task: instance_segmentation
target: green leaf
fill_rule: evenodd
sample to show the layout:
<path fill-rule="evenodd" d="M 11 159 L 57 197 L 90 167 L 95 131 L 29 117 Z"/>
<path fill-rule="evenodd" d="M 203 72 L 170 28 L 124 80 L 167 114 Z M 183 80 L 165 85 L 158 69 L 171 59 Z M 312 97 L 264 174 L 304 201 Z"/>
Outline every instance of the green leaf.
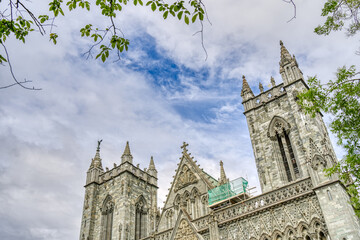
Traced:
<path fill-rule="evenodd" d="M 184 11 L 180 11 L 177 15 L 178 19 L 181 20 L 183 12 Z"/>
<path fill-rule="evenodd" d="M 196 16 L 197 18 L 198 14 L 194 14 L 196 15 L 193 15 L 192 20 L 192 22 L 193 24 L 196 20 Z"/>
<path fill-rule="evenodd" d="M 168 15 L 169 12 L 167 11 L 165 11 L 163 15 L 163 18 L 166 19 Z"/>
<path fill-rule="evenodd" d="M 187 25 L 189 25 L 189 19 L 187 15 L 185 15 L 184 20 Z"/>
<path fill-rule="evenodd" d="M 89 12 L 90 10 L 90 3 L 89 2 L 85 2 L 86 8 Z"/>
<path fill-rule="evenodd" d="M 204 15 L 201 13 L 199 13 L 199 18 L 202 22 L 204 18 Z"/>
<path fill-rule="evenodd" d="M 153 1 L 148 1 L 146 4 L 146 6 L 150 5 L 152 2 Z"/>
<path fill-rule="evenodd" d="M 135 6 L 137 5 L 138 1 L 139 0 L 134 0 L 133 2 Z"/>
<path fill-rule="evenodd" d="M 152 12 L 153 11 L 157 10 L 156 9 L 156 5 L 154 1 L 151 5 Z"/>
<path fill-rule="evenodd" d="M 0 63 L 5 62 L 7 62 L 7 58 L 6 60 L 0 53 Z"/>

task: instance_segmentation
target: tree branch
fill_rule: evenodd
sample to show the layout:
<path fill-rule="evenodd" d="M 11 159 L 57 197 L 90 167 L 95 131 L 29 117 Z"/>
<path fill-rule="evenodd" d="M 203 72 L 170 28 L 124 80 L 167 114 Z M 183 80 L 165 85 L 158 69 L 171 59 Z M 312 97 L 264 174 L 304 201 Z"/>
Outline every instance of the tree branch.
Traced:
<path fill-rule="evenodd" d="M 282 0 L 285 2 L 293 5 L 294 12 L 293 16 L 290 20 L 286 21 L 289 22 L 296 18 L 296 6 L 293 0 Z"/>
<path fill-rule="evenodd" d="M 0 87 L 0 89 L 2 89 L 10 87 L 17 85 L 18 85 L 25 89 L 30 90 L 41 90 L 41 88 L 36 88 L 33 86 L 32 88 L 24 86 L 23 84 L 25 83 L 32 82 L 25 79 L 23 82 L 18 81 L 14 74 L 10 60 L 8 52 L 4 44 L 2 42 L 1 44 L 5 50 L 7 61 L 9 65 L 10 72 L 12 76 L 15 83 L 11 84 L 6 86 Z"/>

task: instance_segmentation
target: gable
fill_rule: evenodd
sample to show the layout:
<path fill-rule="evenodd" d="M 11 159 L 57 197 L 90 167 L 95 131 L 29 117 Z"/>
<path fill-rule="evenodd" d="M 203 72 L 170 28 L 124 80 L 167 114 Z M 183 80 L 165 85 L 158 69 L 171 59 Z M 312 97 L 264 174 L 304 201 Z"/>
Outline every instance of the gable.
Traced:
<path fill-rule="evenodd" d="M 178 216 L 174 229 L 171 236 L 170 240 L 203 240 L 202 235 L 198 234 L 196 229 L 194 225 L 191 223 L 190 218 L 184 209 L 181 209 Z"/>
<path fill-rule="evenodd" d="M 197 204 L 196 208 L 200 208 L 200 200 L 207 208 L 207 198 L 208 190 L 214 188 L 217 184 L 216 180 L 202 170 L 195 162 L 185 148 L 179 164 L 170 189 L 165 202 L 160 218 L 158 229 L 161 231 L 174 226 L 169 226 L 169 216 L 165 216 L 165 212 L 174 212 L 173 221 L 174 223 L 181 207 L 188 207 L 188 212 L 192 219 L 199 217 L 200 211 L 199 209 L 195 214 L 195 209 L 193 209 L 191 205 Z"/>

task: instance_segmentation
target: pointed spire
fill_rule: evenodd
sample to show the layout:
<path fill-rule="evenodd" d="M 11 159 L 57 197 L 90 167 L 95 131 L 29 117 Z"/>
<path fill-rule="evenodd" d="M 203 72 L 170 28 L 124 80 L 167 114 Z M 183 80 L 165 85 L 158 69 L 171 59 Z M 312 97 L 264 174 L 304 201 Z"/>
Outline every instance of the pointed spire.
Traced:
<path fill-rule="evenodd" d="M 285 85 L 287 85 L 297 80 L 302 79 L 303 79 L 303 76 L 301 71 L 298 66 L 297 62 L 294 55 L 292 57 L 289 52 L 284 45 L 282 41 L 280 41 L 281 51 L 280 50 L 280 55 L 281 55 L 279 64 L 280 66 L 280 73 Z"/>
<path fill-rule="evenodd" d="M 250 98 L 250 97 L 254 97 L 254 95 L 250 87 L 249 86 L 247 81 L 244 75 L 242 76 L 243 80 L 243 83 L 242 88 L 241 95 L 244 101 Z"/>
<path fill-rule="evenodd" d="M 290 54 L 286 48 L 281 40 L 280 39 L 281 52 L 280 65 L 283 65 L 292 60 L 292 58 Z"/>
<path fill-rule="evenodd" d="M 123 155 L 122 154 L 121 160 L 122 158 L 122 163 L 127 162 L 133 163 L 132 162 L 133 158 L 130 151 L 129 143 L 127 140 L 126 144 Z"/>
<path fill-rule="evenodd" d="M 149 166 L 147 172 L 151 175 L 157 177 L 157 170 L 156 170 L 153 158 L 153 157 L 152 155 L 150 161 Z"/>
<path fill-rule="evenodd" d="M 153 158 L 153 156 L 151 156 L 149 167 L 148 169 L 151 170 L 156 169 L 155 166 Z"/>
<path fill-rule="evenodd" d="M 219 185 L 222 185 L 229 182 L 229 179 L 226 178 L 225 169 L 224 171 L 223 163 L 224 162 L 220 161 L 220 174 Z"/>
<path fill-rule="evenodd" d="M 92 160 L 90 167 L 91 168 L 98 168 L 103 169 L 102 166 L 100 155 L 100 145 L 102 141 L 103 140 L 98 140 L 98 144 L 95 156 L 94 157 Z"/>
<path fill-rule="evenodd" d="M 259 88 L 261 93 L 265 92 L 264 91 L 264 88 L 261 82 L 259 82 Z"/>

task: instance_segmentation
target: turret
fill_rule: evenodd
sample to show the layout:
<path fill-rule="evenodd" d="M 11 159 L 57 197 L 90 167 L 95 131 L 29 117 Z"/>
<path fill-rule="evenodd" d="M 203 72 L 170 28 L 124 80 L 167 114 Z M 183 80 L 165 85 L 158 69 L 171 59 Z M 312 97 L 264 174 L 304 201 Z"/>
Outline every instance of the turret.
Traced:
<path fill-rule="evenodd" d="M 103 173 L 104 172 L 100 156 L 100 145 L 102 141 L 103 140 L 99 140 L 95 156 L 94 157 L 92 160 L 91 164 L 87 173 L 87 176 L 86 185 L 91 183 L 94 182 L 99 182 L 99 175 Z"/>
<path fill-rule="evenodd" d="M 122 163 L 127 162 L 131 163 L 132 165 L 133 155 L 132 157 L 130 150 L 129 143 L 127 140 L 126 144 L 123 155 L 122 154 L 121 160 L 122 158 Z"/>
<path fill-rule="evenodd" d="M 285 85 L 285 86 L 290 84 L 295 81 L 301 79 L 303 79 L 303 75 L 301 71 L 298 66 L 298 64 L 294 55 L 292 57 L 284 45 L 282 41 L 280 41 L 281 51 L 280 55 L 281 55 L 279 64 L 280 66 L 280 73 Z"/>
<path fill-rule="evenodd" d="M 224 162 L 220 161 L 220 172 L 219 185 L 222 185 L 229 182 L 229 180 L 226 176 L 225 171 L 223 165 L 223 163 Z"/>
<path fill-rule="evenodd" d="M 153 156 L 151 156 L 149 167 L 147 171 L 150 175 L 156 177 L 157 179 L 157 170 L 156 170 L 153 158 Z"/>

